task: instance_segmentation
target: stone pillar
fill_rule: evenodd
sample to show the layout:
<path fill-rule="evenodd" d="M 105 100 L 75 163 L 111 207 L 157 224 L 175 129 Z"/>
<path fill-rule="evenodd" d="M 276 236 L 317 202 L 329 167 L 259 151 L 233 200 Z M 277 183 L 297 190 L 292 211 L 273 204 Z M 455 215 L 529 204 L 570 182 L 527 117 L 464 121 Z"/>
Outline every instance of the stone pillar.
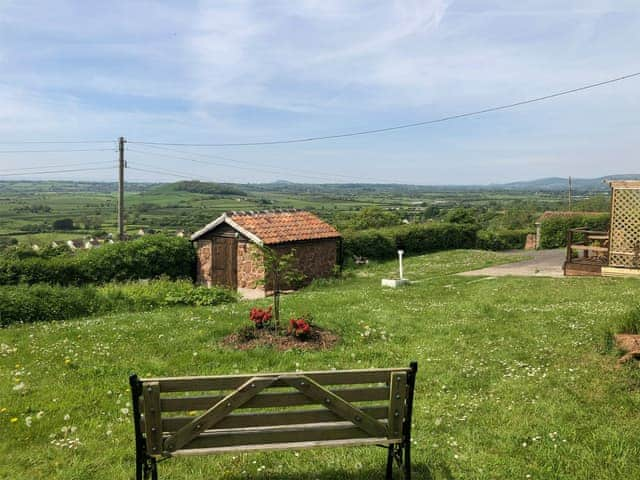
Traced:
<path fill-rule="evenodd" d="M 537 222 L 535 223 L 536 231 L 535 249 L 540 249 L 541 245 L 541 222 Z"/>

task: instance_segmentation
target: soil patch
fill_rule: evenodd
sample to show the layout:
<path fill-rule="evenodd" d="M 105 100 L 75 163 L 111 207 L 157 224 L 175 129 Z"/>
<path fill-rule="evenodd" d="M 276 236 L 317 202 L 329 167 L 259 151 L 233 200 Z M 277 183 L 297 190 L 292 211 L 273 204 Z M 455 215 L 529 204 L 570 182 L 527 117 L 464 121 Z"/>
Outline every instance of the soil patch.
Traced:
<path fill-rule="evenodd" d="M 327 350 L 332 348 L 339 341 L 339 337 L 334 333 L 315 327 L 307 339 L 302 340 L 290 335 L 286 335 L 286 331 L 278 332 L 268 328 L 260 329 L 255 329 L 251 327 L 247 328 L 239 332 L 231 334 L 224 338 L 222 342 L 225 346 L 240 350 L 247 350 L 259 347 L 271 347 L 281 351 L 294 349 L 305 350 Z"/>
<path fill-rule="evenodd" d="M 640 335 L 636 334 L 617 334 L 614 336 L 617 348 L 626 353 L 618 361 L 619 365 L 633 359 L 640 359 Z"/>

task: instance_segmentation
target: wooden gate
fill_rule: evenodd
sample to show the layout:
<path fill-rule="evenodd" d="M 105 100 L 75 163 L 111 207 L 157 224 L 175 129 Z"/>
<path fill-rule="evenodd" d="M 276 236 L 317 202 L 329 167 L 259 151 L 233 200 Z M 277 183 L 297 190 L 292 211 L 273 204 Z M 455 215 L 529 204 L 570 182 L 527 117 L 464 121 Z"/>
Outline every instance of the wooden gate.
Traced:
<path fill-rule="evenodd" d="M 611 182 L 612 190 L 611 224 L 610 237 L 609 266 L 614 267 L 640 268 L 640 182 L 634 181 Z"/>
<path fill-rule="evenodd" d="M 237 238 L 217 236 L 212 238 L 212 253 L 211 257 L 212 285 L 219 285 L 234 289 L 237 289 Z"/>

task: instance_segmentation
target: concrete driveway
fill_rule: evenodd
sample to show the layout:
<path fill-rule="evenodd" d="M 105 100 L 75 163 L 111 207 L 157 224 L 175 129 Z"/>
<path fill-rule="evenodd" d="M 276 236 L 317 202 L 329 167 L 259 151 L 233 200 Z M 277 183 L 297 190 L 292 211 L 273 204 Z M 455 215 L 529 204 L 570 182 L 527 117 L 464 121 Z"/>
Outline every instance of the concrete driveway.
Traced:
<path fill-rule="evenodd" d="M 564 249 L 543 250 L 526 252 L 521 253 L 531 253 L 531 258 L 523 261 L 480 269 L 461 273 L 458 275 L 469 276 L 505 276 L 546 277 L 564 277 L 562 266 L 566 255 L 566 250 Z"/>

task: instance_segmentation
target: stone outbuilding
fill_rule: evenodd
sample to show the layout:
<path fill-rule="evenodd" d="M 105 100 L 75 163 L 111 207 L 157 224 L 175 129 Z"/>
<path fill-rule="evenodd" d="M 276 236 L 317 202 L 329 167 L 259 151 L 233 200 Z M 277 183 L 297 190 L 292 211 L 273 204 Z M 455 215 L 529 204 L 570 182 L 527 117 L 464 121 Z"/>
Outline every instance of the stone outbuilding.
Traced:
<path fill-rule="evenodd" d="M 331 276 L 340 258 L 341 242 L 340 233 L 333 227 L 310 212 L 297 210 L 279 210 L 273 211 L 225 213 L 191 236 L 197 251 L 197 282 L 206 286 L 218 285 L 236 289 L 269 289 L 269 283 L 265 276 L 264 260 L 261 247 L 267 247 L 279 255 L 287 254 L 293 250 L 296 258 L 298 271 L 304 274 L 304 282 L 308 283 L 314 279 Z"/>

